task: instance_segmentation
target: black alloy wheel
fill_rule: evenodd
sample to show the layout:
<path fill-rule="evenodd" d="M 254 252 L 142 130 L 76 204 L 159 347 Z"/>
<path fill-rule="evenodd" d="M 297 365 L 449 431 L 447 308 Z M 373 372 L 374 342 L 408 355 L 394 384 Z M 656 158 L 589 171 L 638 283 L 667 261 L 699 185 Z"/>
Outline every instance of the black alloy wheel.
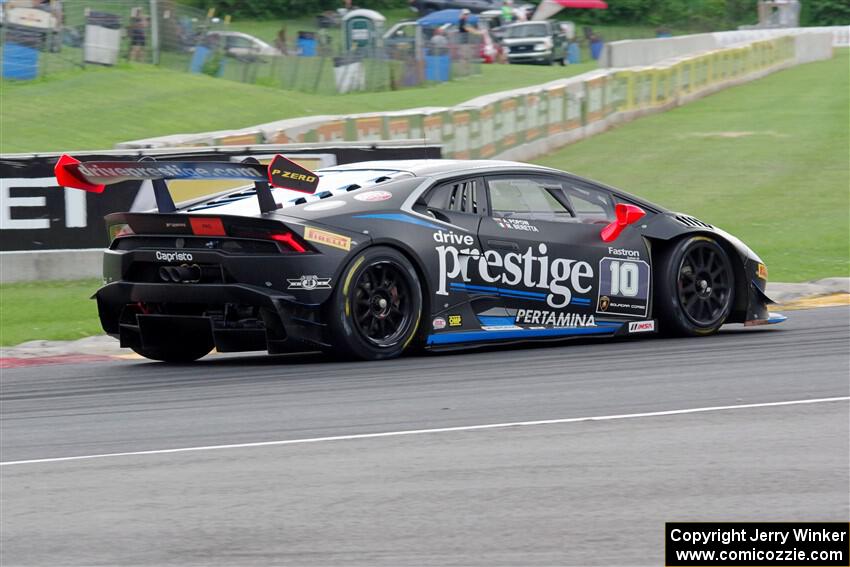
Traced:
<path fill-rule="evenodd" d="M 361 271 L 355 283 L 352 301 L 353 317 L 357 331 L 368 341 L 379 348 L 383 348 L 394 345 L 403 334 L 413 314 L 411 308 L 411 298 L 410 287 L 402 270 L 397 264 L 387 260 L 372 264 Z"/>
<path fill-rule="evenodd" d="M 715 333 L 726 321 L 734 305 L 735 285 L 734 272 L 730 258 L 723 246 L 714 239 L 704 236 L 693 236 L 684 238 L 674 243 L 660 255 L 656 262 L 656 276 L 654 310 L 659 320 L 662 332 L 672 335 L 696 336 Z"/>
<path fill-rule="evenodd" d="M 732 277 L 728 259 L 724 251 L 710 241 L 701 241 L 689 247 L 683 256 L 679 269 L 678 286 L 679 302 L 688 318 L 696 325 L 702 327 L 711 327 L 726 316 L 732 292 Z"/>
<path fill-rule="evenodd" d="M 405 255 L 396 249 L 384 246 L 374 246 L 366 249 L 354 256 L 344 270 L 335 286 L 333 298 L 329 305 L 329 317 L 334 352 L 361 359 L 374 360 L 398 357 L 413 343 L 419 329 L 423 305 L 422 289 L 417 272 Z"/>

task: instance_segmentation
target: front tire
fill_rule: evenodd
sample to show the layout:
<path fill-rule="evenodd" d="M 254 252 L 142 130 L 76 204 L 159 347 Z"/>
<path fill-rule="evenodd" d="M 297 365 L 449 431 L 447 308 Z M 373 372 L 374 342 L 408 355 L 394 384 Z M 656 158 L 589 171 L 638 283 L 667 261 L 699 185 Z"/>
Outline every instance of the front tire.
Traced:
<path fill-rule="evenodd" d="M 699 336 L 712 334 L 718 331 L 730 314 L 734 299 L 734 271 L 728 254 L 716 240 L 703 236 L 694 236 L 678 241 L 662 253 L 658 265 L 655 304 L 662 332 L 670 335 Z"/>
<path fill-rule="evenodd" d="M 377 360 L 399 357 L 415 338 L 420 323 L 423 301 L 419 278 L 411 262 L 398 250 L 382 246 L 368 248 L 356 256 L 345 269 L 333 294 L 330 318 L 334 347 L 338 347 L 345 355 L 366 360 Z"/>

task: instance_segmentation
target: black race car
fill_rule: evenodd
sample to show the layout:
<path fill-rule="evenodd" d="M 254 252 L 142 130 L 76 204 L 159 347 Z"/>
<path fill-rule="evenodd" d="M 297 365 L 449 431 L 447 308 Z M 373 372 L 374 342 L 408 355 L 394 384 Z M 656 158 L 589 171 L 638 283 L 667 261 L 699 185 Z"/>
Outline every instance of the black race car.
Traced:
<path fill-rule="evenodd" d="M 390 359 L 416 347 L 434 350 L 577 337 L 616 337 L 661 332 L 672 335 L 709 335 L 726 323 L 761 324 L 781 322 L 785 317 L 768 313 L 767 269 L 758 256 L 735 237 L 694 217 L 669 211 L 624 192 L 557 170 L 514 162 L 435 160 L 365 162 L 308 171 L 279 156 L 268 168 L 257 163 L 80 162 L 64 155 L 55 169 L 61 185 L 103 191 L 103 183 L 152 178 L 159 212 L 110 214 L 105 218 L 111 241 L 104 257 L 104 286 L 95 293 L 103 329 L 142 356 L 163 361 L 197 360 L 215 348 L 221 352 L 264 350 L 272 354 L 321 349 L 364 359 Z M 255 184 L 175 207 L 163 178 L 245 177 Z"/>

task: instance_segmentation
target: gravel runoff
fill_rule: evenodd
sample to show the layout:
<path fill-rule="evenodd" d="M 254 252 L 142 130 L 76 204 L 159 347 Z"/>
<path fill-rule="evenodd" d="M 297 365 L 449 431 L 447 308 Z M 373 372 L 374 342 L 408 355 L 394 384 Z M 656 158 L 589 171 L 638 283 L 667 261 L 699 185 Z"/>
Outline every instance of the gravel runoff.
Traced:
<path fill-rule="evenodd" d="M 0 348 L 0 357 L 25 358 L 59 356 L 73 354 L 116 356 L 131 354 L 129 350 L 120 348 L 117 340 L 104 334 L 71 341 L 58 341 L 38 340 L 30 341 L 14 346 Z M 815 297 L 839 293 L 850 293 L 850 277 L 831 277 L 810 282 L 798 283 L 780 283 L 768 282 L 767 295 L 780 304 Z"/>

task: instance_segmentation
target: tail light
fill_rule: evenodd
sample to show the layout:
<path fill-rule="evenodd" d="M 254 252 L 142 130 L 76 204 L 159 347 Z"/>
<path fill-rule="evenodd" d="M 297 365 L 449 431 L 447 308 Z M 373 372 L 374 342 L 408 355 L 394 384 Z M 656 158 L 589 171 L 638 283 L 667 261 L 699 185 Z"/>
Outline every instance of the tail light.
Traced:
<path fill-rule="evenodd" d="M 125 236 L 134 235 L 135 233 L 128 223 L 116 223 L 108 226 L 108 235 L 110 244 L 117 238 Z"/>
<path fill-rule="evenodd" d="M 286 252 L 305 253 L 310 251 L 309 247 L 294 233 L 283 228 L 282 230 L 264 230 L 259 228 L 245 227 L 232 227 L 230 230 L 230 235 L 238 238 L 245 238 L 265 240 L 271 240 L 277 243 L 281 252 Z"/>
<path fill-rule="evenodd" d="M 293 251 L 299 253 L 303 253 L 307 251 L 307 248 L 297 240 L 294 234 L 290 232 L 284 233 L 276 233 L 270 234 L 270 239 L 287 246 Z"/>

